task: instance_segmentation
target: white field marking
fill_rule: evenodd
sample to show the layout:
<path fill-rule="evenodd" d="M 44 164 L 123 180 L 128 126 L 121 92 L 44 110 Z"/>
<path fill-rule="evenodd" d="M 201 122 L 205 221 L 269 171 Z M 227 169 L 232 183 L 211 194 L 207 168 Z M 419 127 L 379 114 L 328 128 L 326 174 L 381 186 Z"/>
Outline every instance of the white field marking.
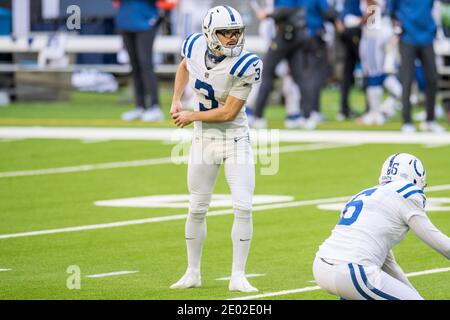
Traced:
<path fill-rule="evenodd" d="M 105 142 L 109 142 L 111 140 L 103 139 L 88 139 L 86 140 L 81 140 L 82 143 L 87 144 L 101 143 Z"/>
<path fill-rule="evenodd" d="M 446 272 L 450 271 L 450 268 L 439 268 L 437 269 L 432 269 L 423 271 L 407 273 L 406 276 L 408 277 L 412 277 L 431 274 L 437 273 Z"/>
<path fill-rule="evenodd" d="M 22 140 L 24 139 L 18 139 L 20 138 L 16 139 L 12 138 L 8 139 L 10 138 L 6 138 L 4 139 L 0 139 L 0 142 L 13 142 Z"/>
<path fill-rule="evenodd" d="M 80 127 L 76 128 L 64 127 L 18 127 L 10 126 L 0 128 L 0 138 L 19 138 L 70 139 L 87 140 L 91 139 L 122 140 L 151 140 L 155 141 L 168 140 L 190 140 L 192 137 L 193 129 L 151 128 L 98 128 Z M 310 142 L 355 143 L 398 144 L 421 144 L 423 145 L 450 144 L 450 132 L 438 133 L 431 133 L 419 132 L 412 134 L 407 134 L 397 131 L 354 131 L 332 130 L 298 131 L 300 130 L 279 130 L 279 134 L 280 142 Z M 264 131 L 250 130 L 252 141 L 255 136 Z"/>
<path fill-rule="evenodd" d="M 188 159 L 188 156 L 177 156 L 175 157 L 169 157 L 149 159 L 128 161 L 93 164 L 55 168 L 29 170 L 6 172 L 0 172 L 0 178 L 27 176 L 70 173 L 96 170 L 137 167 L 166 164 L 183 163 L 187 163 Z M 341 148 L 355 146 L 360 144 L 324 144 L 320 143 L 318 144 L 296 146 L 284 146 L 272 149 L 268 148 L 262 148 L 256 152 L 257 154 L 280 153 L 295 152 L 328 149 Z"/>
<path fill-rule="evenodd" d="M 129 161 L 121 162 L 115 162 L 95 164 L 90 164 L 78 166 L 63 167 L 59 168 L 54 168 L 31 170 L 18 171 L 8 172 L 4 172 L 0 173 L 0 178 L 12 177 L 27 176 L 68 173 L 108 169 L 135 167 L 164 164 L 172 163 L 174 161 L 187 161 L 188 157 L 167 157 L 161 158 Z"/>
<path fill-rule="evenodd" d="M 4 272 L 11 271 L 11 269 L 0 269 L 0 272 Z"/>
<path fill-rule="evenodd" d="M 189 208 L 189 194 L 174 194 L 172 195 L 161 195 L 138 197 L 120 199 L 96 201 L 95 206 L 118 207 L 157 208 Z M 255 205 L 275 203 L 288 202 L 293 201 L 294 197 L 290 196 L 268 195 L 254 195 L 252 204 Z M 221 207 L 232 207 L 232 198 L 230 194 L 213 194 L 209 208 Z"/>
<path fill-rule="evenodd" d="M 22 237 L 61 233 L 108 228 L 136 225 L 168 221 L 183 220 L 187 218 L 187 214 L 177 214 L 179 215 L 174 215 L 150 218 L 124 221 L 110 223 L 89 225 L 64 228 L 60 229 L 54 229 L 8 234 L 0 235 L 0 239 L 4 239 Z M 300 201 L 266 205 L 262 205 L 253 207 L 252 212 L 261 211 L 273 209 L 314 205 L 325 203 L 341 201 L 345 198 L 348 199 L 349 197 L 345 197 Z M 225 209 L 223 210 L 217 210 L 208 212 L 208 217 L 232 214 L 234 209 Z"/>
<path fill-rule="evenodd" d="M 432 192 L 441 191 L 450 190 L 450 185 L 439 185 L 437 186 L 433 186 L 427 187 L 425 188 L 425 192 Z"/>
<path fill-rule="evenodd" d="M 266 274 L 246 274 L 245 276 L 248 278 L 261 277 L 266 276 Z M 228 277 L 224 277 L 213 279 L 215 280 L 222 281 L 226 281 L 231 279 L 231 278 L 229 275 Z"/>
<path fill-rule="evenodd" d="M 50 234 L 70 232 L 118 227 L 160 222 L 167 221 L 182 220 L 186 218 L 187 214 L 177 214 L 179 215 L 174 215 L 142 219 L 124 221 L 109 223 L 72 227 L 28 232 L 0 235 L 0 239 L 14 238 Z M 252 208 L 252 211 L 261 211 L 273 209 L 314 205 L 337 202 L 349 199 L 352 196 L 346 196 L 342 197 L 324 199 L 308 200 L 275 204 L 256 206 Z M 234 213 L 232 209 L 225 209 L 208 212 L 208 216 L 216 216 Z M 443 186 L 436 186 L 432 189 L 427 191 L 440 191 L 439 187 L 445 187 Z"/>
<path fill-rule="evenodd" d="M 311 287 L 307 287 L 289 290 L 285 290 L 277 292 L 268 293 L 249 296 L 240 297 L 228 299 L 226 300 L 249 300 L 270 297 L 298 293 L 310 291 L 320 290 L 320 286 L 315 286 Z M 412 277 L 431 274 L 438 273 L 446 272 L 450 271 L 450 268 L 441 268 L 437 269 L 432 269 L 423 271 L 408 273 L 405 275 L 408 277 Z"/>
<path fill-rule="evenodd" d="M 440 148 L 448 146 L 448 144 L 427 144 L 429 145 L 425 145 L 422 147 L 429 149 L 433 149 Z"/>
<path fill-rule="evenodd" d="M 101 274 L 89 275 L 85 277 L 89 278 L 99 278 L 113 276 L 123 275 L 136 273 L 140 271 L 120 271 L 118 272 L 113 272 Z"/>

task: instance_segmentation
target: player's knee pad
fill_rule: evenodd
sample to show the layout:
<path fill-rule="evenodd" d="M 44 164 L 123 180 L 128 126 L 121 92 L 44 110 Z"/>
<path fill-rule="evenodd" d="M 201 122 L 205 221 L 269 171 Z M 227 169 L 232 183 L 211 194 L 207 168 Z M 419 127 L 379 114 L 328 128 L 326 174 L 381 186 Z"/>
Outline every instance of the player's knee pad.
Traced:
<path fill-rule="evenodd" d="M 199 221 L 205 220 L 204 219 L 209 208 L 210 203 L 211 199 L 211 194 L 191 194 L 190 197 L 189 215 L 190 219 L 193 219 Z"/>
<path fill-rule="evenodd" d="M 238 206 L 234 206 L 234 211 L 235 219 L 237 220 L 244 221 L 248 221 L 252 219 L 252 213 L 251 206 L 244 207 Z"/>

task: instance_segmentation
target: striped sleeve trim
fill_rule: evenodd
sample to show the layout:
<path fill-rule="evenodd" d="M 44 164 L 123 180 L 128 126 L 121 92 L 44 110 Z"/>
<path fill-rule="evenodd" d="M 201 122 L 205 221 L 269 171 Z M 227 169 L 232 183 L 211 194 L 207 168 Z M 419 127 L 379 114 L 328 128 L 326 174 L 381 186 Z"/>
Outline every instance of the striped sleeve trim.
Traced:
<path fill-rule="evenodd" d="M 245 70 L 242 73 L 242 69 L 250 67 L 249 66 L 248 61 L 253 59 L 255 58 L 259 59 L 257 56 L 251 53 L 247 53 L 238 60 L 233 66 L 230 71 L 230 74 L 236 76 L 241 76 L 244 74 Z M 237 75 L 237 72 L 240 67 L 242 67 L 239 73 Z"/>
<path fill-rule="evenodd" d="M 183 57 L 186 57 L 190 58 L 192 54 L 192 50 L 194 43 L 202 34 L 200 33 L 194 33 L 189 36 L 186 39 L 184 43 L 182 51 Z"/>
<path fill-rule="evenodd" d="M 420 189 L 418 189 L 416 185 L 411 183 L 408 184 L 397 190 L 397 194 L 398 193 L 404 197 L 406 199 L 410 197 L 412 195 L 418 193 L 423 195 L 425 193 Z M 412 188 L 414 189 L 411 189 Z"/>
<path fill-rule="evenodd" d="M 250 65 L 256 61 L 257 61 L 260 59 L 256 56 L 254 57 L 247 62 L 238 74 L 237 76 L 240 77 L 242 77 L 250 66 Z"/>

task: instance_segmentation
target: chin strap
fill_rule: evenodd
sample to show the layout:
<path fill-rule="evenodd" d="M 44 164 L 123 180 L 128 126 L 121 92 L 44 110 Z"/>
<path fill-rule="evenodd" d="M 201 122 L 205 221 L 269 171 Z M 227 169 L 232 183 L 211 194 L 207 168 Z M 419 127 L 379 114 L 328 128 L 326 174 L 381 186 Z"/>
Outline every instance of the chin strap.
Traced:
<path fill-rule="evenodd" d="M 208 58 L 209 57 L 213 62 L 218 63 L 222 62 L 226 57 L 227 56 L 223 55 L 219 57 L 213 54 L 210 50 L 209 48 L 207 51 Z"/>

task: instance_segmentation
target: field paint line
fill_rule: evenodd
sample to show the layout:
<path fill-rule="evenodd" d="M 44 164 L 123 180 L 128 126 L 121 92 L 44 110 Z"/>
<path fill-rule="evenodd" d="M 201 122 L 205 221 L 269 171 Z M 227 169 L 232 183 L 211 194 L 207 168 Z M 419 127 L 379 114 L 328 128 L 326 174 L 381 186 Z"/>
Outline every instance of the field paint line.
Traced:
<path fill-rule="evenodd" d="M 265 274 L 245 274 L 246 278 L 248 278 L 263 277 L 267 275 Z M 226 281 L 231 279 L 231 277 L 229 276 L 225 277 L 224 277 L 213 279 L 215 280 L 222 281 Z"/>
<path fill-rule="evenodd" d="M 42 235 L 60 233 L 82 231 L 87 230 L 104 229 L 109 228 L 152 223 L 180 220 L 185 220 L 188 214 L 179 214 L 177 215 L 173 215 L 158 217 L 142 219 L 131 220 L 109 223 L 89 225 L 64 228 L 35 231 L 0 235 L 0 239 L 4 239 L 22 237 Z M 329 203 L 349 200 L 351 196 L 345 196 L 341 197 L 310 200 L 306 200 L 291 202 L 254 206 L 252 210 L 253 212 L 274 209 L 279 209 L 291 207 L 296 207 Z M 233 209 L 226 209 L 222 210 L 217 210 L 208 212 L 208 216 L 216 216 L 229 214 L 233 214 Z M 448 190 L 446 188 L 450 188 L 450 185 L 444 185 L 442 186 L 435 186 L 432 191 Z"/>
<path fill-rule="evenodd" d="M 436 269 L 432 269 L 423 271 L 407 273 L 406 276 L 408 277 L 412 277 L 424 275 L 439 273 L 446 272 L 450 271 L 450 268 L 440 268 Z"/>
<path fill-rule="evenodd" d="M 0 269 L 0 272 L 4 272 L 11 271 L 11 269 Z"/>
<path fill-rule="evenodd" d="M 298 293 L 318 290 L 322 289 L 318 286 L 314 286 L 312 287 L 307 287 L 276 292 L 261 294 L 249 296 L 240 297 L 227 299 L 225 300 L 249 300 L 270 297 Z M 433 269 L 416 272 L 408 273 L 406 275 L 408 278 L 418 276 L 439 273 L 446 272 L 450 271 L 450 268 L 440 268 L 438 269 Z"/>
<path fill-rule="evenodd" d="M 131 220 L 109 223 L 71 227 L 58 229 L 54 229 L 17 233 L 0 235 L 0 239 L 4 239 L 13 238 L 33 236 L 80 231 L 89 230 L 102 229 L 127 226 L 161 222 L 169 221 L 182 220 L 186 219 L 187 214 L 180 214 L 174 215 L 142 219 Z M 253 207 L 253 212 L 281 208 L 305 206 L 326 203 L 330 203 L 343 200 L 344 199 L 349 199 L 349 197 L 341 197 L 337 198 L 321 199 L 291 202 L 257 206 Z M 208 217 L 232 214 L 234 209 L 224 209 L 222 210 L 217 210 L 208 212 Z"/>
<path fill-rule="evenodd" d="M 427 187 L 425 188 L 425 192 L 432 192 L 443 191 L 450 190 L 450 184 L 448 185 L 440 185 Z"/>
<path fill-rule="evenodd" d="M 123 275 L 130 274 L 138 273 L 140 271 L 121 271 L 117 272 L 113 272 L 101 274 L 89 275 L 85 277 L 89 278 L 99 278 L 113 276 Z"/>
<path fill-rule="evenodd" d="M 17 138 L 18 139 L 12 138 L 3 138 L 5 139 L 0 139 L 0 142 L 14 142 L 23 140 L 25 139 Z"/>
<path fill-rule="evenodd" d="M 90 164 L 78 166 L 63 167 L 57 168 L 40 169 L 34 170 L 15 171 L 9 172 L 0 172 L 0 178 L 12 177 L 27 176 L 32 176 L 54 174 L 68 173 L 88 171 L 98 170 L 105 169 L 111 169 L 133 167 L 137 167 L 153 165 L 166 164 L 173 163 L 173 161 L 187 161 L 189 157 L 166 157 L 164 158 L 160 158 L 140 160 L 117 162 L 104 163 L 96 164 Z"/>
<path fill-rule="evenodd" d="M 432 144 L 424 145 L 424 148 L 431 149 L 440 148 L 445 147 L 449 145 L 448 143 L 444 143 L 442 144 Z"/>
<path fill-rule="evenodd" d="M 340 143 L 336 144 L 324 143 L 315 143 L 317 144 L 297 145 L 291 145 L 278 147 L 278 150 L 274 149 L 274 150 L 270 147 L 266 148 L 260 148 L 257 150 L 257 154 L 270 154 L 273 150 L 276 151 L 272 153 L 284 153 L 304 151 L 322 150 L 327 149 L 343 148 L 348 147 L 359 146 L 363 144 L 359 143 Z"/>
<path fill-rule="evenodd" d="M 0 138 L 16 138 L 67 139 L 90 140 L 88 139 L 125 140 L 150 140 L 154 141 L 171 140 L 190 140 L 192 137 L 193 129 L 161 128 L 103 128 L 81 127 L 74 128 L 70 127 L 42 127 L 37 126 L 29 127 L 8 126 L 0 128 Z M 353 130 L 349 131 L 345 130 L 316 130 L 312 131 L 292 130 L 277 130 L 279 133 L 280 142 L 305 142 L 360 143 L 395 144 L 418 144 L 425 145 L 450 144 L 450 132 L 438 133 L 417 132 L 412 134 L 405 134 L 399 131 L 371 131 Z M 264 136 L 268 131 L 260 130 L 249 130 L 253 141 L 255 136 L 261 137 L 262 132 Z"/>
<path fill-rule="evenodd" d="M 299 288 L 297 289 L 285 290 L 277 292 L 268 293 L 242 297 L 226 299 L 227 300 L 250 300 L 254 299 L 271 297 L 275 296 L 286 295 L 297 293 L 319 290 L 320 290 L 320 286 L 308 286 L 310 287 Z"/>
<path fill-rule="evenodd" d="M 91 164 L 76 166 L 30 170 L 4 172 L 0 172 L 0 178 L 27 176 L 33 176 L 69 173 L 90 171 L 106 169 L 128 168 L 145 166 L 166 164 L 187 163 L 188 159 L 188 156 L 175 156 L 173 157 L 169 157 L 149 159 L 107 163 Z M 257 151 L 257 155 L 262 154 L 264 155 L 269 154 L 274 150 L 273 154 L 280 153 L 308 151 L 341 148 L 356 146 L 361 144 L 329 144 L 317 143 L 319 144 L 304 145 L 298 146 L 294 145 L 290 146 L 283 146 L 273 150 L 270 148 L 262 148 Z"/>
<path fill-rule="evenodd" d="M 103 139 L 90 139 L 88 140 L 81 140 L 81 143 L 88 144 L 92 144 L 108 142 L 111 140 Z"/>

